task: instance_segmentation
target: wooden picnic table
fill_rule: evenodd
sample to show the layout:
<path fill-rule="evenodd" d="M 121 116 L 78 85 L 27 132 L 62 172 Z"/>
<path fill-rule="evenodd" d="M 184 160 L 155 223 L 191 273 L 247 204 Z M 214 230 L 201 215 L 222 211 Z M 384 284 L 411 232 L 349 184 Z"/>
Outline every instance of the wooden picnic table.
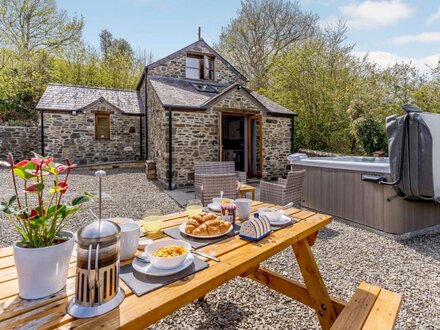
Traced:
<path fill-rule="evenodd" d="M 18 295 L 18 285 L 11 247 L 0 249 L 0 329 L 7 329 L 24 327 L 42 329 L 65 328 L 80 328 L 93 329 L 99 327 L 109 329 L 118 328 L 143 329 L 187 304 L 192 302 L 237 276 L 245 276 L 284 294 L 314 309 L 323 328 L 328 330 L 344 307 L 345 303 L 329 296 L 319 271 L 310 247 L 314 244 L 318 231 L 332 221 L 331 216 L 290 208 L 284 211 L 298 221 L 293 225 L 276 231 L 257 243 L 253 243 L 235 236 L 204 247 L 199 250 L 222 259 L 219 263 L 208 260 L 209 268 L 138 298 L 120 279 L 120 284 L 126 292 L 126 298 L 119 307 L 105 315 L 88 319 L 75 319 L 66 313 L 66 305 L 74 293 L 76 259 L 72 257 L 66 288 L 50 297 L 30 301 L 22 300 Z M 292 247 L 303 276 L 305 285 L 259 266 L 262 262 L 288 247 Z M 165 216 L 164 229 L 177 226 L 186 220 L 185 212 Z M 253 202 L 253 212 L 260 207 L 282 207 L 260 202 Z"/>

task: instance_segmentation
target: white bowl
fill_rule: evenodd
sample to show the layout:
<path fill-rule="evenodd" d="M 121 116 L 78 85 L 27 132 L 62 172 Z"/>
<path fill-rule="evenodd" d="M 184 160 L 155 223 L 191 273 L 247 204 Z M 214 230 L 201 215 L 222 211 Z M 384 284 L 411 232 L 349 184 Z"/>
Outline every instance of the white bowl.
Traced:
<path fill-rule="evenodd" d="M 175 268 L 181 265 L 185 260 L 190 252 L 191 248 L 190 244 L 184 241 L 178 240 L 171 239 L 165 240 L 155 241 L 146 247 L 145 251 L 147 255 L 150 260 L 152 266 L 161 269 L 170 269 Z M 159 257 L 153 256 L 153 253 L 160 248 L 166 246 L 175 245 L 184 247 L 188 252 L 180 256 L 172 257 Z"/>
<path fill-rule="evenodd" d="M 259 214 L 267 216 L 270 221 L 277 221 L 281 220 L 284 214 L 283 210 L 276 209 L 272 208 L 262 208 L 258 210 Z"/>

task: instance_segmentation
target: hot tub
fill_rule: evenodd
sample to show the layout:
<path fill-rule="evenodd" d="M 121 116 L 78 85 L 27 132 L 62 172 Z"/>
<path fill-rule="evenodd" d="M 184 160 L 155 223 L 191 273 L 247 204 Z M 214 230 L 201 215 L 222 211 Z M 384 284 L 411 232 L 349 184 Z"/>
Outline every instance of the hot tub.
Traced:
<path fill-rule="evenodd" d="M 387 233 L 395 235 L 416 234 L 440 228 L 440 205 L 431 202 L 427 203 L 409 202 L 397 196 L 395 190 L 390 186 L 362 180 L 362 174 L 368 174 L 374 176 L 382 176 L 391 181 L 389 163 L 387 158 L 346 156 L 338 157 L 314 157 L 292 160 L 291 165 L 293 170 L 299 170 L 306 169 L 303 198 L 303 206 L 372 228 Z"/>

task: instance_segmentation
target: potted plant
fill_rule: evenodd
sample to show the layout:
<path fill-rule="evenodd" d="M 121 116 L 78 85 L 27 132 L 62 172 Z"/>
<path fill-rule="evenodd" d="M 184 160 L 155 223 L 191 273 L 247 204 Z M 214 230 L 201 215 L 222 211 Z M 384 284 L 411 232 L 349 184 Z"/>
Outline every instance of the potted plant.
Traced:
<path fill-rule="evenodd" d="M 9 200 L 1 203 L 1 211 L 8 215 L 11 220 L 21 239 L 13 244 L 13 252 L 17 271 L 19 286 L 19 296 L 25 299 L 37 299 L 51 295 L 62 289 L 66 283 L 68 270 L 74 245 L 74 233 L 64 230 L 69 218 L 78 211 L 83 203 L 88 201 L 93 197 L 87 193 L 74 199 L 68 204 L 64 202 L 63 198 L 69 187 L 68 180 L 71 169 L 76 166 L 65 159 L 65 164 L 54 163 L 52 157 L 43 157 L 37 154 L 30 160 L 25 160 L 15 163 L 12 154 L 8 154 L 8 161 L 2 161 L 0 164 L 10 169 L 15 193 Z M 23 184 L 18 184 L 17 179 L 21 180 Z"/>

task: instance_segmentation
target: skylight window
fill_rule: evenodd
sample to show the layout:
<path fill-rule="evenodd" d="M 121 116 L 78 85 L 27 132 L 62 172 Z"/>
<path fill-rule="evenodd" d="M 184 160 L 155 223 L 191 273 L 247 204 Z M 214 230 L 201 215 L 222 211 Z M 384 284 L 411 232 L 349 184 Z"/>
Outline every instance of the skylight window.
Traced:
<path fill-rule="evenodd" d="M 198 91 L 202 92 L 217 93 L 219 92 L 216 88 L 211 85 L 207 84 L 197 83 L 191 83 L 192 86 Z"/>

